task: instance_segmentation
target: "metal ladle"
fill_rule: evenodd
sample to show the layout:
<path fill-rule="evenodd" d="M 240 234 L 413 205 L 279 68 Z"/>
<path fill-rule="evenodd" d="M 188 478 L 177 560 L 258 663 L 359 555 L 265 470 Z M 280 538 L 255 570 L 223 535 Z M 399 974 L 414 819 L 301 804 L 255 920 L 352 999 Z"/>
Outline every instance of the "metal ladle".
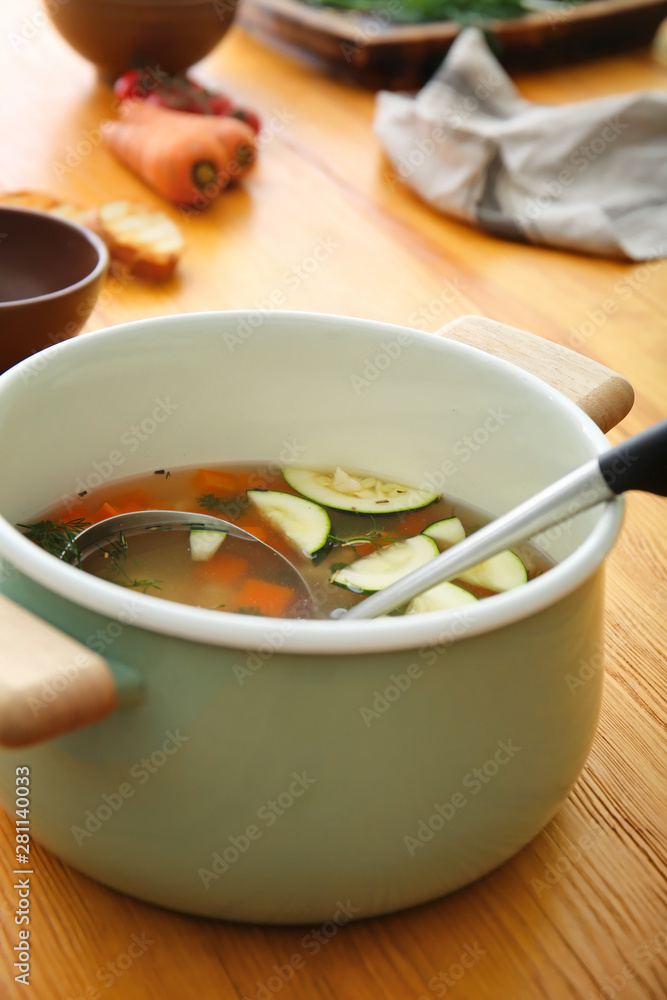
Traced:
<path fill-rule="evenodd" d="M 107 518 L 79 532 L 61 552 L 59 558 L 72 564 L 80 563 L 82 554 L 93 547 L 101 547 L 121 533 L 164 530 L 173 527 L 187 527 L 191 530 L 216 531 L 261 546 L 269 551 L 280 562 L 282 571 L 289 573 L 289 583 L 301 598 L 306 598 L 311 607 L 313 603 L 311 591 L 305 579 L 290 561 L 274 548 L 236 525 L 215 516 L 193 512 L 152 509 L 125 513 Z"/>
<path fill-rule="evenodd" d="M 452 579 L 505 549 L 602 502 L 607 502 L 629 490 L 639 490 L 667 497 L 667 420 L 664 420 L 581 466 L 509 512 L 499 517 L 399 581 L 374 594 L 344 613 L 334 613 L 334 617 L 347 621 L 373 618 L 399 607 L 435 585 Z"/>

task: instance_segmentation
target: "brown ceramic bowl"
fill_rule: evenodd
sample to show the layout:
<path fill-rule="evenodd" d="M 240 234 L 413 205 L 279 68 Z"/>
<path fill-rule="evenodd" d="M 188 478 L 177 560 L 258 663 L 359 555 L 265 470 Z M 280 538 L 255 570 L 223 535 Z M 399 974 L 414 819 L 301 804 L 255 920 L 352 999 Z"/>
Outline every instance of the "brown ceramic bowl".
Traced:
<path fill-rule="evenodd" d="M 238 0 L 68 0 L 67 4 L 59 4 L 52 12 L 52 23 L 75 50 L 96 65 L 102 79 L 110 83 L 133 66 L 158 67 L 166 73 L 173 74 L 183 71 L 202 58 L 216 46 L 233 21 Z"/>
<path fill-rule="evenodd" d="M 80 226 L 45 212 L 14 207 L 0 206 L 0 371 L 4 371 L 30 355 L 72 336 L 79 331 L 92 311 L 103 282 L 109 259 L 106 246 L 96 235 Z"/>

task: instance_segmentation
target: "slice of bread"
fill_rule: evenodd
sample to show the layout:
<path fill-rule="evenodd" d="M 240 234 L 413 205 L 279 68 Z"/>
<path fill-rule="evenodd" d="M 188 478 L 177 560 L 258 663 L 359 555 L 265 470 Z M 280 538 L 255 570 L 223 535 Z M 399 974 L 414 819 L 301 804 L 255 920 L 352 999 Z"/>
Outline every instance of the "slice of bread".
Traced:
<path fill-rule="evenodd" d="M 0 203 L 15 207 L 30 208 L 47 211 L 53 208 L 59 204 L 58 200 L 48 193 L 26 190 L 21 191 L 0 193 Z"/>
<path fill-rule="evenodd" d="M 126 201 L 116 201 L 105 204 L 92 213 L 90 224 L 107 243 L 112 258 L 126 264 L 134 275 L 150 280 L 164 280 L 171 276 L 182 252 L 184 243 L 179 229 L 163 212 L 151 210 L 142 205 Z"/>
<path fill-rule="evenodd" d="M 182 253 L 184 242 L 180 230 L 163 212 L 152 210 L 143 205 L 124 201 L 110 202 L 95 209 L 87 209 L 79 205 L 58 200 L 47 192 L 27 191 L 0 193 L 0 204 L 43 210 L 92 229 L 98 233 L 108 246 L 112 262 L 121 265 L 126 272 L 149 281 L 163 281 L 171 276 Z"/>
<path fill-rule="evenodd" d="M 59 202 L 47 210 L 52 214 L 83 226 L 89 226 L 90 218 L 91 214 L 89 210 L 72 203 L 63 203 Z"/>

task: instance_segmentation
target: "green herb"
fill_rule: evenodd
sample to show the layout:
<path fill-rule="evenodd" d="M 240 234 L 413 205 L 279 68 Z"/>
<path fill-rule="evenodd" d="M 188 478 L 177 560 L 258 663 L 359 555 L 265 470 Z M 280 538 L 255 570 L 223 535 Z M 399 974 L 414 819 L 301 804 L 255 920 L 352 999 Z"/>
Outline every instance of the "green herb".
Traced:
<path fill-rule="evenodd" d="M 329 571 L 333 573 L 345 568 L 349 565 L 345 562 L 334 562 L 329 565 Z"/>
<path fill-rule="evenodd" d="M 24 529 L 24 533 L 27 538 L 44 549 L 51 554 L 59 557 L 68 546 L 72 546 L 72 550 L 79 560 L 79 554 L 76 545 L 72 545 L 75 537 L 86 528 L 90 526 L 90 522 L 81 517 L 66 522 L 60 521 L 45 520 L 32 524 L 17 524 L 18 528 Z"/>
<path fill-rule="evenodd" d="M 124 580 L 118 581 L 120 585 L 128 588 L 139 589 L 145 593 L 151 588 L 160 590 L 160 580 L 131 578 L 126 569 L 127 553 L 127 541 L 124 533 L 120 532 L 117 538 L 106 547 L 100 549 L 105 559 L 109 560 L 109 567 L 111 572 L 125 578 Z M 137 565 L 142 564 L 134 558 L 133 562 Z"/>
<path fill-rule="evenodd" d="M 241 495 L 232 499 L 225 499 L 213 493 L 209 493 L 200 496 L 196 498 L 197 504 L 204 509 L 213 512 L 223 513 L 230 517 L 237 517 L 247 509 L 249 503 L 246 497 Z"/>
<path fill-rule="evenodd" d="M 361 544 L 370 543 L 377 549 L 384 545 L 390 544 L 407 539 L 409 535 L 402 535 L 391 532 L 384 534 L 382 529 L 378 529 L 374 516 L 370 515 L 371 520 L 373 523 L 373 528 L 365 534 L 343 538 L 332 534 L 328 535 L 328 541 L 343 546 L 350 546 L 357 555 L 356 545 Z M 348 564 L 341 564 L 340 568 Z"/>
<path fill-rule="evenodd" d="M 264 616 L 262 611 L 258 608 L 254 606 L 245 606 L 236 609 L 236 613 L 241 614 L 257 616 Z"/>
<path fill-rule="evenodd" d="M 140 589 L 145 593 L 151 588 L 159 590 L 163 589 L 159 585 L 162 581 L 147 579 L 143 580 L 137 579 L 131 579 L 128 575 L 128 582 L 120 585 L 130 588 Z"/>
<path fill-rule="evenodd" d="M 170 478 L 171 477 L 171 473 L 170 471 L 166 471 L 165 478 L 166 479 Z"/>
<path fill-rule="evenodd" d="M 386 0 L 303 0 L 310 6 L 351 10 L 370 15 L 381 15 L 385 21 L 389 20 L 399 23 L 408 23 L 438 21 L 453 21 L 462 24 L 477 24 L 496 19 L 507 19 L 525 16 L 531 10 L 520 0 L 397 0 L 392 10 L 388 12 Z M 564 7 L 572 0 L 560 0 Z"/>

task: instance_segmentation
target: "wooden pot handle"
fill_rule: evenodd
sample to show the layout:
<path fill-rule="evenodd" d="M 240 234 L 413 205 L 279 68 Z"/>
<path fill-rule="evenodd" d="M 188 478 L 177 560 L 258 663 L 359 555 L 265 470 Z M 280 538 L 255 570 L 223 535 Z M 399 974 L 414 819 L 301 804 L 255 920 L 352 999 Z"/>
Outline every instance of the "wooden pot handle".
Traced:
<path fill-rule="evenodd" d="M 90 649 L 4 596 L 0 597 L 0 747 L 24 747 L 45 741 L 107 717 L 119 706 L 138 701 L 138 676 L 132 676 L 129 685 L 120 684 L 111 667 L 104 659 Z M 129 690 L 134 684 L 135 690 L 130 695 Z"/>
<path fill-rule="evenodd" d="M 629 413 L 634 401 L 634 392 L 629 382 L 613 371 L 586 357 L 553 342 L 493 320 L 476 316 L 463 316 L 438 331 L 438 335 L 470 345 L 509 362 L 540 378 L 578 405 L 605 433 L 618 424 Z"/>

